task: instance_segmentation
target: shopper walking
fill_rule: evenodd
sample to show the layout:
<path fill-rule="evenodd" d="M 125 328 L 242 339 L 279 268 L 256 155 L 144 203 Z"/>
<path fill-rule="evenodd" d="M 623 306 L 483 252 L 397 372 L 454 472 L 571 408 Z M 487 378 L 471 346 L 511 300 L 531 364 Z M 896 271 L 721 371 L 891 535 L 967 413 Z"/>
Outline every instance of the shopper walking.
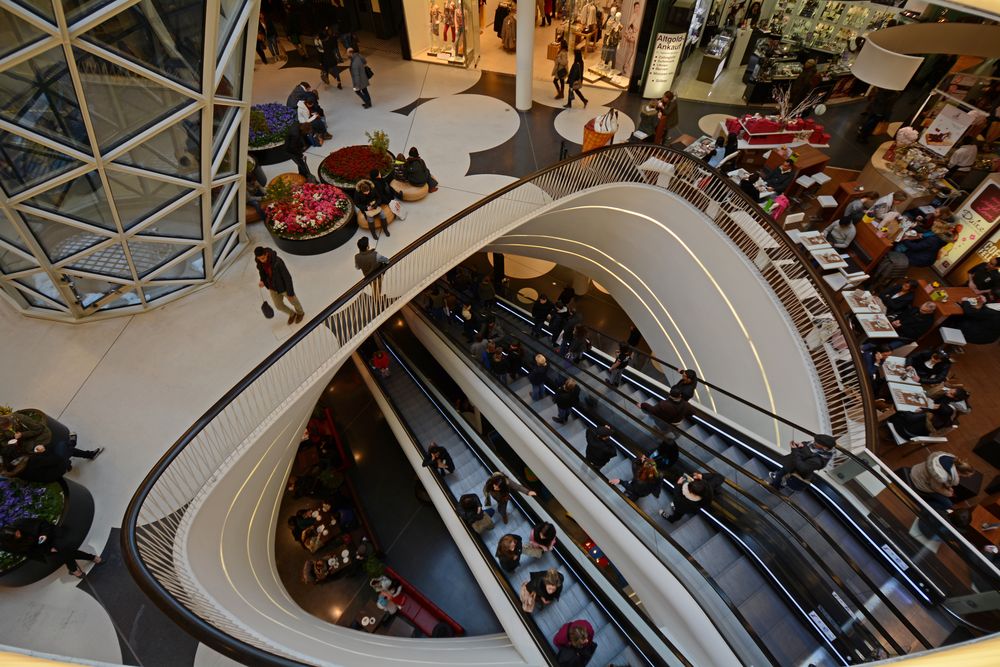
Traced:
<path fill-rule="evenodd" d="M 77 563 L 77 559 L 89 560 L 97 564 L 103 563 L 101 557 L 70 546 L 64 542 L 59 528 L 50 522 L 40 518 L 21 518 L 0 530 L 0 549 L 9 553 L 44 562 L 50 560 L 65 565 L 70 574 L 81 579 L 84 573 Z"/>
<path fill-rule="evenodd" d="M 836 445 L 836 441 L 832 436 L 825 434 L 817 434 L 812 442 L 791 442 L 791 452 L 786 456 L 781 470 L 769 472 L 769 476 L 774 487 L 780 489 L 785 487 L 785 477 L 792 475 L 797 481 L 793 489 L 801 488 L 810 483 L 815 472 L 825 467 L 832 458 Z"/>
<path fill-rule="evenodd" d="M 535 401 L 540 400 L 543 396 L 548 373 L 548 366 L 546 358 L 541 354 L 537 354 L 534 358 L 534 364 L 528 374 L 529 382 L 531 386 L 531 398 Z"/>
<path fill-rule="evenodd" d="M 531 332 L 532 337 L 537 338 L 541 335 L 542 328 L 553 310 L 553 305 L 545 294 L 540 294 L 532 307 L 533 326 Z"/>
<path fill-rule="evenodd" d="M 377 253 L 375 249 L 369 247 L 369 241 L 368 237 L 364 236 L 358 239 L 357 246 L 359 251 L 354 258 L 356 268 L 361 271 L 366 279 L 379 272 L 388 262 L 387 258 Z M 380 290 L 381 276 L 377 276 L 372 282 L 374 299 L 378 299 L 380 295 Z"/>
<path fill-rule="evenodd" d="M 556 91 L 555 99 L 563 99 L 565 92 L 566 78 L 568 74 L 568 47 L 565 40 L 560 40 L 559 45 L 559 49 L 552 70 L 553 83 L 555 87 Z"/>
<path fill-rule="evenodd" d="M 366 59 L 354 48 L 347 48 L 347 54 L 354 92 L 363 100 L 363 108 L 371 108 L 372 102 L 368 89 L 370 81 L 370 68 L 368 68 Z"/>
<path fill-rule="evenodd" d="M 275 308 L 288 315 L 287 324 L 291 325 L 302 320 L 305 315 L 299 300 L 295 294 L 292 278 L 284 262 L 272 248 L 257 246 L 254 251 L 255 261 L 259 276 L 259 286 L 268 290 Z M 291 308 L 287 307 L 284 302 L 286 298 Z"/>
<path fill-rule="evenodd" d="M 297 165 L 298 174 L 304 177 L 311 182 L 316 182 L 309 168 L 305 158 L 305 151 L 307 147 L 304 139 L 299 128 L 296 124 L 288 132 L 285 137 L 284 144 L 284 148 L 290 160 Z"/>
<path fill-rule="evenodd" d="M 483 488 L 483 494 L 486 499 L 485 503 L 488 508 L 494 499 L 497 503 L 497 510 L 505 524 L 509 521 L 508 506 L 513 491 L 535 497 L 537 493 L 512 480 L 504 472 L 495 472 L 488 478 Z"/>
<path fill-rule="evenodd" d="M 580 390 L 575 380 L 571 378 L 565 381 L 563 385 L 558 388 L 555 393 L 554 400 L 558 410 L 557 416 L 553 417 L 553 421 L 562 424 L 566 424 L 567 420 L 573 409 L 578 405 Z"/>
<path fill-rule="evenodd" d="M 669 522 L 674 523 L 680 520 L 684 515 L 695 513 L 712 501 L 716 488 L 720 487 L 724 480 L 718 473 L 705 473 L 696 472 L 692 475 L 685 475 L 677 480 L 676 486 L 673 492 L 673 500 L 670 513 L 660 509 L 659 515 Z"/>
<path fill-rule="evenodd" d="M 341 60 L 338 48 L 339 43 L 336 34 L 330 26 L 326 26 L 317 38 L 315 43 L 320 55 L 321 71 L 321 79 L 325 84 L 329 85 L 330 75 L 336 80 L 338 89 L 342 89 L 342 82 L 338 65 Z"/>
<path fill-rule="evenodd" d="M 582 51 L 578 49 L 574 51 L 574 60 L 572 65 L 569 70 L 567 82 L 569 89 L 569 93 L 567 99 L 567 103 L 563 106 L 570 109 L 575 93 L 583 102 L 584 109 L 589 102 L 582 93 L 584 66 Z"/>

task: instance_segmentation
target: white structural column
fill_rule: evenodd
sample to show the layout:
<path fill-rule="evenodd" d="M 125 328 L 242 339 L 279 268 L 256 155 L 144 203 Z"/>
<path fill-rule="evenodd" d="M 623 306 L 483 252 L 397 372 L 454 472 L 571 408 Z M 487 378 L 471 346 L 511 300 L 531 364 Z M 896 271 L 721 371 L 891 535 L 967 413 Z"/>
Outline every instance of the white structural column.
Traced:
<path fill-rule="evenodd" d="M 515 104 L 518 111 L 529 111 L 532 106 L 532 88 L 534 45 L 535 17 L 535 5 L 528 3 L 522 3 L 521 11 L 517 12 L 516 37 L 516 87 Z"/>

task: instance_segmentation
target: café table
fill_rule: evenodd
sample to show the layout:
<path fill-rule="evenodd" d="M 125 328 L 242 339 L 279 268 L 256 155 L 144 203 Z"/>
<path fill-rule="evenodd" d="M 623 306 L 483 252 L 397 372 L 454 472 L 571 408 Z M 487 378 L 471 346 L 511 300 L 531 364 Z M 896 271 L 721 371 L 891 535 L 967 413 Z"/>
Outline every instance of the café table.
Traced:
<path fill-rule="evenodd" d="M 996 524 L 1000 524 L 1000 504 L 993 503 L 989 505 L 979 504 L 972 509 L 970 527 L 977 532 L 980 536 L 993 545 L 1000 546 L 1000 526 L 992 527 Z"/>
<path fill-rule="evenodd" d="M 919 377 L 913 369 L 908 366 L 905 357 L 897 356 L 890 356 L 883 360 L 880 370 L 884 378 L 889 382 L 904 385 L 920 386 Z"/>
<path fill-rule="evenodd" d="M 848 267 L 848 263 L 842 258 L 837 250 L 831 247 L 825 248 L 816 248 L 810 249 L 810 253 L 822 270 L 829 271 Z"/>
<path fill-rule="evenodd" d="M 862 330 L 867 337 L 873 339 L 890 339 L 898 337 L 895 329 L 887 318 L 882 313 L 865 313 L 863 314 L 856 314 L 855 316 Z"/>
<path fill-rule="evenodd" d="M 924 408 L 931 407 L 932 403 L 923 388 L 918 385 L 905 384 L 894 382 L 888 382 L 887 384 L 890 395 L 898 412 L 917 412 Z"/>
<path fill-rule="evenodd" d="M 376 599 L 369 599 L 359 611 L 355 618 L 356 627 L 360 627 L 364 632 L 373 633 L 383 624 L 389 615 L 388 612 L 378 607 Z"/>
<path fill-rule="evenodd" d="M 933 326 L 916 342 L 922 345 L 942 324 L 948 317 L 962 315 L 963 311 L 960 304 L 963 299 L 976 297 L 975 292 L 969 287 L 948 287 L 942 286 L 935 288 L 925 280 L 919 278 L 918 283 L 919 287 L 914 294 L 913 307 L 919 307 L 923 302 L 931 301 L 935 306 Z M 942 288 L 948 296 L 947 301 L 932 301 L 929 294 Z"/>
<path fill-rule="evenodd" d="M 845 302 L 853 314 L 876 314 L 884 312 L 881 302 L 873 295 L 870 292 L 862 290 L 849 290 L 841 292 Z"/>

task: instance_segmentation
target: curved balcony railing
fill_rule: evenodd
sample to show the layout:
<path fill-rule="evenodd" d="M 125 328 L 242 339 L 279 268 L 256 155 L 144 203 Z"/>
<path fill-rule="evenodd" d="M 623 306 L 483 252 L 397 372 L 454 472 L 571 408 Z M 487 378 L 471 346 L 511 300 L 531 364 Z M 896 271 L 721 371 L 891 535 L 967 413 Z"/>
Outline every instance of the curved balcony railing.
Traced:
<path fill-rule="evenodd" d="M 858 373 L 862 361 L 857 345 L 845 336 L 846 356 L 818 336 L 815 321 L 831 319 L 848 331 L 844 316 L 829 306 L 833 297 L 800 248 L 790 242 L 773 220 L 730 181 L 692 156 L 664 147 L 624 143 L 568 159 L 511 184 L 444 221 L 395 255 L 379 273 L 357 283 L 287 340 L 201 416 L 164 455 L 145 478 L 130 503 L 123 522 L 122 544 L 127 566 L 137 582 L 162 610 L 196 637 L 217 650 L 261 664 L 291 664 L 295 654 L 270 637 L 260 637 L 246 629 L 199 586 L 186 558 L 179 557 L 182 530 L 230 460 L 241 455 L 255 432 L 269 424 L 312 383 L 335 370 L 362 340 L 439 276 L 477 250 L 534 217 L 544 207 L 586 189 L 602 185 L 636 183 L 660 185 L 698 208 L 751 259 L 780 301 L 811 356 L 823 392 L 833 434 L 853 450 L 875 440 L 876 423 L 870 389 Z"/>

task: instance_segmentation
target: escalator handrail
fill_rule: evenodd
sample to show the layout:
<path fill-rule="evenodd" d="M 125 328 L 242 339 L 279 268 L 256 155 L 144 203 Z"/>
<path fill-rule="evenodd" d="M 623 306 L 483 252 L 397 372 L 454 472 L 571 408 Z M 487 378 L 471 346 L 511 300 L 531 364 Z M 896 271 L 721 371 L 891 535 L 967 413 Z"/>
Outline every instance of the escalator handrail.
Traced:
<path fill-rule="evenodd" d="M 480 536 L 464 521 L 460 521 L 467 536 L 474 544 L 494 578 L 515 610 L 539 651 L 545 656 L 551 665 L 556 665 L 556 656 L 547 639 L 533 620 L 522 610 L 519 593 L 501 572 L 498 564 Z M 380 387 L 397 420 L 406 432 L 410 443 L 416 450 L 422 459 L 426 456 L 426 452 L 407 420 L 399 411 L 383 388 L 382 384 L 374 374 L 369 374 Z M 450 499 L 453 508 L 458 508 L 458 501 L 453 492 L 441 476 L 431 470 L 431 475 L 439 489 Z"/>
<path fill-rule="evenodd" d="M 772 512 L 737 483 L 723 474 L 726 485 L 732 487 L 747 507 L 754 507 L 759 515 L 772 522 L 790 544 L 796 544 L 814 564 L 813 570 L 822 571 L 854 605 L 874 630 L 878 632 L 899 655 L 906 651 L 871 613 L 864 604 L 816 551 L 808 541 L 804 539 L 780 516 Z M 814 520 L 786 497 L 772 490 L 826 541 L 852 571 L 871 588 L 873 593 L 894 610 L 883 593 L 867 576 L 848 554 L 817 525 Z M 706 451 L 770 490 L 769 485 L 755 475 L 719 453 L 714 452 L 697 438 L 681 429 L 673 429 L 679 434 L 696 444 L 702 450 Z M 649 432 L 651 439 L 662 440 L 662 432 L 652 426 L 641 421 L 618 405 L 608 400 L 608 405 L 641 431 Z M 680 449 L 681 455 L 696 464 L 695 469 L 715 472 L 706 462 L 685 449 Z M 909 622 L 903 614 L 902 622 L 927 649 L 933 647 Z M 630 451 L 633 458 L 643 452 L 632 443 L 626 444 L 615 438 L 616 444 Z M 602 380 L 588 370 L 573 364 L 578 371 L 595 378 L 602 388 L 606 388 Z M 581 382 L 581 387 L 587 387 L 590 393 L 596 393 L 592 387 Z M 611 388 L 631 402 L 631 398 L 624 395 L 618 388 Z M 546 427 L 553 433 L 559 433 L 546 423 Z M 665 478 L 662 483 L 672 486 Z"/>
<path fill-rule="evenodd" d="M 646 639 L 646 632 L 654 634 L 657 638 L 670 648 L 674 656 L 689 667 L 690 663 L 651 621 L 646 628 L 640 629 L 629 623 L 629 629 L 624 628 L 618 617 L 610 612 L 613 602 L 595 583 L 591 575 L 571 563 L 571 559 L 564 553 L 566 548 L 563 542 L 557 541 L 554 550 L 558 552 L 560 559 L 574 575 L 600 603 L 611 621 L 616 624 L 625 640 L 649 662 L 651 655 L 657 655 L 656 651 Z M 386 348 L 396 359 L 400 366 L 421 389 L 440 414 L 458 434 L 486 472 L 488 476 L 496 472 L 508 472 L 499 470 L 483 452 L 479 444 L 469 437 L 429 388 L 423 386 L 425 381 L 421 378 L 416 377 L 417 372 L 407 357 L 383 336 L 382 341 Z M 524 502 L 516 495 L 512 495 L 511 502 L 536 526 L 542 518 L 528 503 Z M 625 600 L 637 613 L 641 614 L 631 599 L 623 596 Z M 435 475 L 440 483 L 447 486 L 441 478 Z M 414 443 L 421 450 L 418 440 L 414 438 Z M 396 411 L 401 420 L 406 419 Z"/>
<path fill-rule="evenodd" d="M 776 657 L 772 654 L 768 646 L 717 582 L 686 549 L 676 542 L 668 531 L 650 516 L 621 490 L 617 485 L 606 485 L 623 503 L 627 505 L 680 554 L 709 584 L 761 651 L 771 660 L 772 664 L 778 664 Z M 609 478 L 601 471 L 594 469 L 586 463 L 585 457 L 555 429 L 545 424 L 554 437 L 563 444 L 564 449 L 590 469 L 607 484 Z M 530 413 L 535 414 L 534 410 L 517 394 L 508 390 L 508 393 Z M 638 456 L 633 451 L 616 441 L 617 445 L 623 454 L 633 459 Z M 822 642 L 826 638 L 805 618 L 805 625 L 811 629 Z M 588 482 L 576 469 L 568 468 L 584 486 L 588 486 Z M 642 542 L 643 538 L 626 523 L 622 523 L 624 527 Z M 694 596 L 680 576 L 678 581 Z M 699 512 L 711 518 L 711 514 L 704 508 Z M 464 353 L 459 356 L 466 361 L 472 358 Z M 421 318 L 426 316 L 420 311 Z M 725 638 L 725 633 L 719 633 Z M 666 485 L 671 486 L 665 479 Z"/>
<path fill-rule="evenodd" d="M 995 567 L 986 560 L 982 554 L 965 540 L 941 515 L 925 505 L 910 487 L 891 476 L 880 466 L 874 466 L 863 458 L 838 444 L 837 449 L 838 453 L 860 466 L 867 472 L 875 476 L 884 487 L 890 491 L 892 495 L 901 501 L 916 518 L 930 517 L 938 524 L 944 527 L 951 538 L 948 542 L 957 551 L 967 557 L 962 560 L 967 563 L 973 563 L 980 574 L 997 582 L 995 587 L 1000 588 L 1000 576 Z M 511 313 L 530 323 L 531 319 L 518 304 L 499 297 Z M 646 354 L 648 358 L 677 370 L 677 368 L 654 356 Z M 586 327 L 611 340 L 615 339 L 592 327 Z M 785 422 L 806 433 L 810 431 L 790 422 Z M 635 369 L 626 369 L 625 376 Z M 649 390 L 660 399 L 665 398 Z M 699 383 L 704 381 L 699 377 Z"/>
<path fill-rule="evenodd" d="M 599 148 L 567 159 L 539 170 L 500 189 L 453 215 L 428 231 L 391 257 L 380 269 L 358 281 L 286 340 L 205 411 L 154 464 L 131 498 L 124 514 L 120 539 L 123 559 L 130 575 L 165 615 L 214 648 L 237 657 L 245 656 L 263 664 L 294 665 L 298 663 L 257 647 L 224 631 L 192 609 L 161 582 L 145 560 L 139 544 L 138 527 L 143 506 L 159 482 L 185 449 L 218 417 L 273 366 L 315 330 L 347 306 L 372 284 L 378 284 L 386 273 L 440 233 L 458 224 L 482 207 L 547 174 L 554 173 L 568 165 L 586 160 L 593 161 L 602 155 L 641 150 L 651 154 L 670 155 L 681 164 L 704 170 L 725 190 L 730 201 L 738 201 L 756 223 L 765 226 L 772 237 L 796 257 L 812 283 L 829 305 L 833 303 L 833 296 L 802 249 L 790 241 L 774 220 L 767 216 L 751 198 L 717 170 L 675 149 L 635 144 L 616 144 Z M 864 416 L 866 439 L 874 441 L 877 425 L 871 388 L 861 384 L 861 405 Z M 861 378 L 863 365 L 859 346 L 848 337 L 847 342 L 855 371 Z M 847 320 L 836 308 L 830 308 L 840 328 L 847 330 Z M 239 627 L 224 618 L 220 623 L 234 629 Z M 683 194 L 672 192 L 674 196 L 686 198 Z"/>

